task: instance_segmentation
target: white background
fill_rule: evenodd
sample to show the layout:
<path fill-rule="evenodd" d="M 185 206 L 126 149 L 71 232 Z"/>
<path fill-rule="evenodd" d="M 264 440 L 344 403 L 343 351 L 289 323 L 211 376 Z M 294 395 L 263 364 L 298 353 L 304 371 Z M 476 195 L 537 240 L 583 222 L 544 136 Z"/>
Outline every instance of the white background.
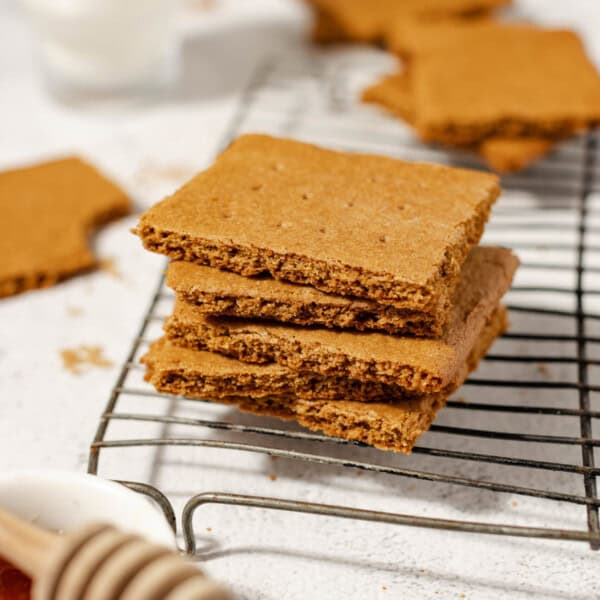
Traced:
<path fill-rule="evenodd" d="M 282 48 L 302 44 L 307 17 L 300 3 L 271 0 L 216 1 L 213 11 L 198 11 L 199 2 L 183 4 L 180 25 L 185 36 L 183 80 L 169 99 L 147 106 L 115 111 L 66 107 L 47 97 L 37 76 L 33 46 L 26 23 L 14 2 L 0 0 L 0 166 L 7 168 L 42 158 L 71 153 L 83 154 L 116 179 L 133 196 L 138 211 L 155 202 L 209 162 L 221 133 L 234 110 L 237 96 L 259 59 Z M 583 599 L 600 597 L 599 556 L 583 545 L 485 537 L 232 508 L 205 507 L 197 526 L 209 548 L 205 569 L 230 583 L 243 598 L 507 598 Z M 137 221 L 132 217 L 105 228 L 94 241 L 98 256 L 114 258 L 120 279 L 102 271 L 74 279 L 51 289 L 0 301 L 0 470 L 49 467 L 85 471 L 88 449 L 100 415 L 153 290 L 163 262 L 143 250 L 129 230 Z M 195 492 L 228 491 L 352 504 L 387 510 L 470 519 L 580 528 L 584 525 L 583 510 L 505 495 L 497 497 L 464 489 L 379 478 L 231 453 L 205 451 L 188 454 L 165 452 L 158 456 L 140 453 L 106 462 L 104 475 L 149 480 L 170 492 L 178 505 Z M 521 1 L 525 13 L 545 22 L 578 27 L 596 61 L 600 65 L 600 10 L 596 0 Z M 60 350 L 81 345 L 100 345 L 114 366 L 74 375 L 61 367 Z M 477 476 L 477 466 L 465 465 L 465 475 Z"/>

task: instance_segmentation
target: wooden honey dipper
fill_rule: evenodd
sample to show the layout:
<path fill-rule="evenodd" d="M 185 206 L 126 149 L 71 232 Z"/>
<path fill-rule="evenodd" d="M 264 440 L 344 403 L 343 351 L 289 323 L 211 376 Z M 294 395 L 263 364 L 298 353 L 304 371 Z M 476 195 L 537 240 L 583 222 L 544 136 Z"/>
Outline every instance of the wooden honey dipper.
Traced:
<path fill-rule="evenodd" d="M 120 531 L 110 525 L 101 523 L 90 524 L 64 535 L 50 532 L 0 509 L 0 555 L 31 578 L 33 582 L 32 600 L 226 600 L 230 597 L 223 587 L 206 577 L 192 564 L 168 548 L 150 543 L 138 536 Z"/>

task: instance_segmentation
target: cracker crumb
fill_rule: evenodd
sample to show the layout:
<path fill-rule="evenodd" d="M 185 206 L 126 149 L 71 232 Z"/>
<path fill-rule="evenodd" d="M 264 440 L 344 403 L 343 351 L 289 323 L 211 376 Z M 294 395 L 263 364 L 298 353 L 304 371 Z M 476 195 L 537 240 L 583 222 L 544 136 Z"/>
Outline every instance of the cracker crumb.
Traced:
<path fill-rule="evenodd" d="M 60 351 L 60 355 L 63 363 L 63 368 L 77 375 L 82 373 L 86 367 L 95 367 L 106 368 L 112 366 L 112 362 L 103 356 L 103 349 L 99 346 L 90 346 L 82 345 L 76 348 L 66 348 Z"/>
<path fill-rule="evenodd" d="M 212 533 L 212 529 L 211 527 L 207 527 L 206 530 L 206 531 L 210 533 L 211 531 Z"/>
<path fill-rule="evenodd" d="M 382 590 L 385 591 L 387 590 L 387 586 L 383 585 L 382 586 Z"/>
<path fill-rule="evenodd" d="M 114 257 L 105 257 L 99 259 L 98 264 L 99 269 L 104 272 L 118 279 L 122 279 L 122 273 L 117 269 L 116 261 Z"/>
<path fill-rule="evenodd" d="M 512 508 L 513 507 L 517 507 L 518 505 L 518 503 L 517 502 L 513 500 L 511 503 Z"/>
<path fill-rule="evenodd" d="M 77 306 L 67 306 L 66 308 L 66 312 L 67 316 L 72 317 L 77 317 L 83 315 L 84 312 L 82 308 Z"/>
<path fill-rule="evenodd" d="M 269 478 L 271 481 L 275 481 L 277 478 L 275 474 L 271 474 L 270 473 Z"/>
<path fill-rule="evenodd" d="M 549 375 L 549 370 L 547 365 L 543 363 L 538 363 L 536 367 L 537 370 L 540 374 L 545 375 Z"/>

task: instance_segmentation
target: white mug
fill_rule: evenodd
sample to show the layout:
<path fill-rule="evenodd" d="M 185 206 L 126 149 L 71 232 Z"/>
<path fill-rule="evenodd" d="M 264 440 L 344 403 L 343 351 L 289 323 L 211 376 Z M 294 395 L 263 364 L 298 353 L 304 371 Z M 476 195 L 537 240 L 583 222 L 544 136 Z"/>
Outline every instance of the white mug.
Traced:
<path fill-rule="evenodd" d="M 177 0 L 22 0 L 35 34 L 44 75 L 52 89 L 62 95 L 86 95 L 137 94 L 164 88 L 175 79 L 179 47 L 174 22 L 178 5 Z"/>

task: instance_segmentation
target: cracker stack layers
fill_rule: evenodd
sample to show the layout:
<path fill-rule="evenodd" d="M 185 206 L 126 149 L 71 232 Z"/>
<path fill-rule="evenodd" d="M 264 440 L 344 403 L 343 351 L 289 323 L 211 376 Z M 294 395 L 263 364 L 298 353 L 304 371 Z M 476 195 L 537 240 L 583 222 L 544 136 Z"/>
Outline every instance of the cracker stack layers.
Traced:
<path fill-rule="evenodd" d="M 518 261 L 507 249 L 477 247 L 491 207 L 500 191 L 496 177 L 486 174 L 367 155 L 339 153 L 294 141 L 259 135 L 240 136 L 207 170 L 141 216 L 137 231 L 146 248 L 171 257 L 166 283 L 177 292 L 176 309 L 165 324 L 165 336 L 153 344 L 142 360 L 147 368 L 146 377 L 158 391 L 236 405 L 246 411 L 292 419 L 311 429 L 392 450 L 409 452 L 421 433 L 427 430 L 436 414 L 506 326 L 506 312 L 499 302 L 511 283 Z"/>

